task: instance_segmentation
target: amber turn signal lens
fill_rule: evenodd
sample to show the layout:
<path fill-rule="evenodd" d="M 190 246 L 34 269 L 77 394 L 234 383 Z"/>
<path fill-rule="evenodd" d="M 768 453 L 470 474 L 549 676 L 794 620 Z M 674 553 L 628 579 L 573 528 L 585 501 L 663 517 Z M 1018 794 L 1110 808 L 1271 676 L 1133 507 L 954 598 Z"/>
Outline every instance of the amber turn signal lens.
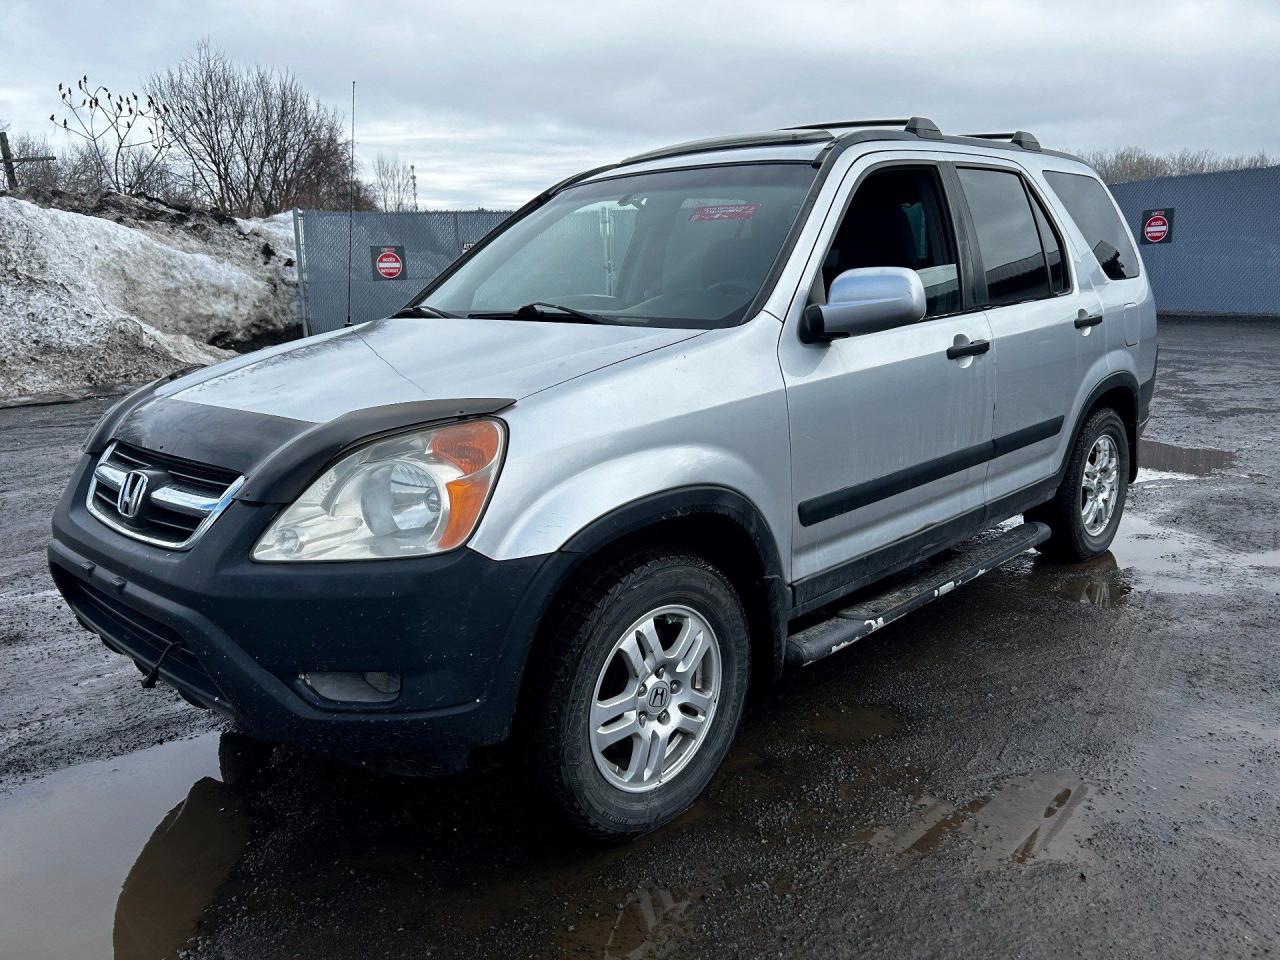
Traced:
<path fill-rule="evenodd" d="M 466 475 L 477 473 L 493 463 L 501 447 L 501 437 L 498 426 L 491 421 L 481 420 L 461 423 L 441 428 L 432 441 L 431 450 L 438 456 L 455 464 Z"/>
<path fill-rule="evenodd" d="M 439 541 L 439 549 L 446 550 L 459 546 L 471 534 L 484 507 L 496 476 L 497 462 L 502 446 L 502 437 L 499 426 L 491 421 L 480 420 L 460 423 L 440 429 L 432 441 L 431 450 L 435 455 L 456 465 L 465 475 L 446 483 L 450 513 Z"/>

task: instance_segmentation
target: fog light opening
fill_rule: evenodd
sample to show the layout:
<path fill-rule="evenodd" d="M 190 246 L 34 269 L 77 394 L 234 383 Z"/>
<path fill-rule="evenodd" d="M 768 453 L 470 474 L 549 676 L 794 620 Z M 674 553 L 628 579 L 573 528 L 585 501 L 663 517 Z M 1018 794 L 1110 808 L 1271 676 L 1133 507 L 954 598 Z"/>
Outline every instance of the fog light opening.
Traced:
<path fill-rule="evenodd" d="M 358 672 L 314 672 L 301 673 L 301 678 L 307 686 L 323 699 L 338 703 L 385 703 L 397 699 L 401 688 L 401 677 L 399 673 L 378 671 Z"/>

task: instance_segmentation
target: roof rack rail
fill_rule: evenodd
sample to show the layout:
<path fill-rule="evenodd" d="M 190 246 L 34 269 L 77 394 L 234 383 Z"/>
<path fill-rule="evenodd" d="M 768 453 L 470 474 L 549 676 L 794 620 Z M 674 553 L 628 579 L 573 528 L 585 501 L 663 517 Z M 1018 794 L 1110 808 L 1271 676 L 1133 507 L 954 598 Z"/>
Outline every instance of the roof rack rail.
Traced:
<path fill-rule="evenodd" d="M 1012 132 L 980 133 L 974 133 L 963 135 L 971 138 L 989 140 L 1008 140 L 1023 149 L 1034 152 L 1042 152 L 1042 147 L 1037 138 L 1029 132 L 1019 130 Z"/>
<path fill-rule="evenodd" d="M 825 130 L 845 128 L 872 127 L 902 127 L 911 121 L 907 117 L 898 119 L 865 119 L 840 121 L 829 123 L 819 123 L 799 125 L 783 128 L 787 130 Z"/>
<path fill-rule="evenodd" d="M 722 137 L 686 142 L 641 153 L 623 159 L 618 165 L 620 166 L 682 155 L 731 149 L 824 142 L 834 139 L 832 135 L 821 129 L 793 129 L 760 134 L 753 134 Z"/>
<path fill-rule="evenodd" d="M 908 133 L 924 139 L 943 140 L 943 135 L 938 126 L 930 119 L 914 115 L 907 123 L 904 129 Z"/>
<path fill-rule="evenodd" d="M 831 130 L 852 128 L 899 127 L 907 133 L 925 139 L 942 140 L 943 136 L 937 125 L 930 119 L 918 116 L 907 118 L 849 120 L 818 124 L 809 124 L 783 128 L 787 130 Z"/>

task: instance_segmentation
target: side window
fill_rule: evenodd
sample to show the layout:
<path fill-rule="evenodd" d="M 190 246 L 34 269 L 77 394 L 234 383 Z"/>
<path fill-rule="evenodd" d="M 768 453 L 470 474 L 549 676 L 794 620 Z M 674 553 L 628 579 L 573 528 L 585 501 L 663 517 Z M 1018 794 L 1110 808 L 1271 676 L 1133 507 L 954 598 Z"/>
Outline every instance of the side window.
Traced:
<path fill-rule="evenodd" d="M 861 182 L 840 224 L 824 262 L 821 279 L 823 300 L 833 279 L 846 270 L 864 267 L 893 266 L 913 269 L 921 276 L 926 292 L 926 318 L 962 310 L 954 231 L 945 204 L 937 171 L 929 167 L 905 167 L 874 171 Z"/>
<path fill-rule="evenodd" d="M 1049 274 L 1031 206 L 1020 176 L 1016 173 L 986 169 L 962 168 L 958 171 L 973 222 L 986 279 L 988 304 L 994 306 L 1006 305 L 1050 296 Z"/>
<path fill-rule="evenodd" d="M 1049 275 L 1050 289 L 1053 294 L 1064 292 L 1068 285 L 1061 238 L 1038 198 L 1031 194 L 1032 205 L 1037 227 L 1046 259 Z"/>
<path fill-rule="evenodd" d="M 1108 279 L 1120 280 L 1139 276 L 1138 260 L 1128 231 L 1118 215 L 1105 187 L 1096 178 L 1086 175 L 1047 171 L 1044 178 L 1065 207 L 1087 241 Z"/>

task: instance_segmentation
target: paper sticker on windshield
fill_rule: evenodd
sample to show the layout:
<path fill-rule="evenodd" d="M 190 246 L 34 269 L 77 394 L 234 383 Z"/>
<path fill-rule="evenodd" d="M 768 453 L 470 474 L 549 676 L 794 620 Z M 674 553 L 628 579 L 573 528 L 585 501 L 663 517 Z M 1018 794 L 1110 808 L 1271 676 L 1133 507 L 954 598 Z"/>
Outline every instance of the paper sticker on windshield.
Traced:
<path fill-rule="evenodd" d="M 759 209 L 760 203 L 736 203 L 702 206 L 696 207 L 689 218 L 690 222 L 729 220 L 750 220 Z"/>

